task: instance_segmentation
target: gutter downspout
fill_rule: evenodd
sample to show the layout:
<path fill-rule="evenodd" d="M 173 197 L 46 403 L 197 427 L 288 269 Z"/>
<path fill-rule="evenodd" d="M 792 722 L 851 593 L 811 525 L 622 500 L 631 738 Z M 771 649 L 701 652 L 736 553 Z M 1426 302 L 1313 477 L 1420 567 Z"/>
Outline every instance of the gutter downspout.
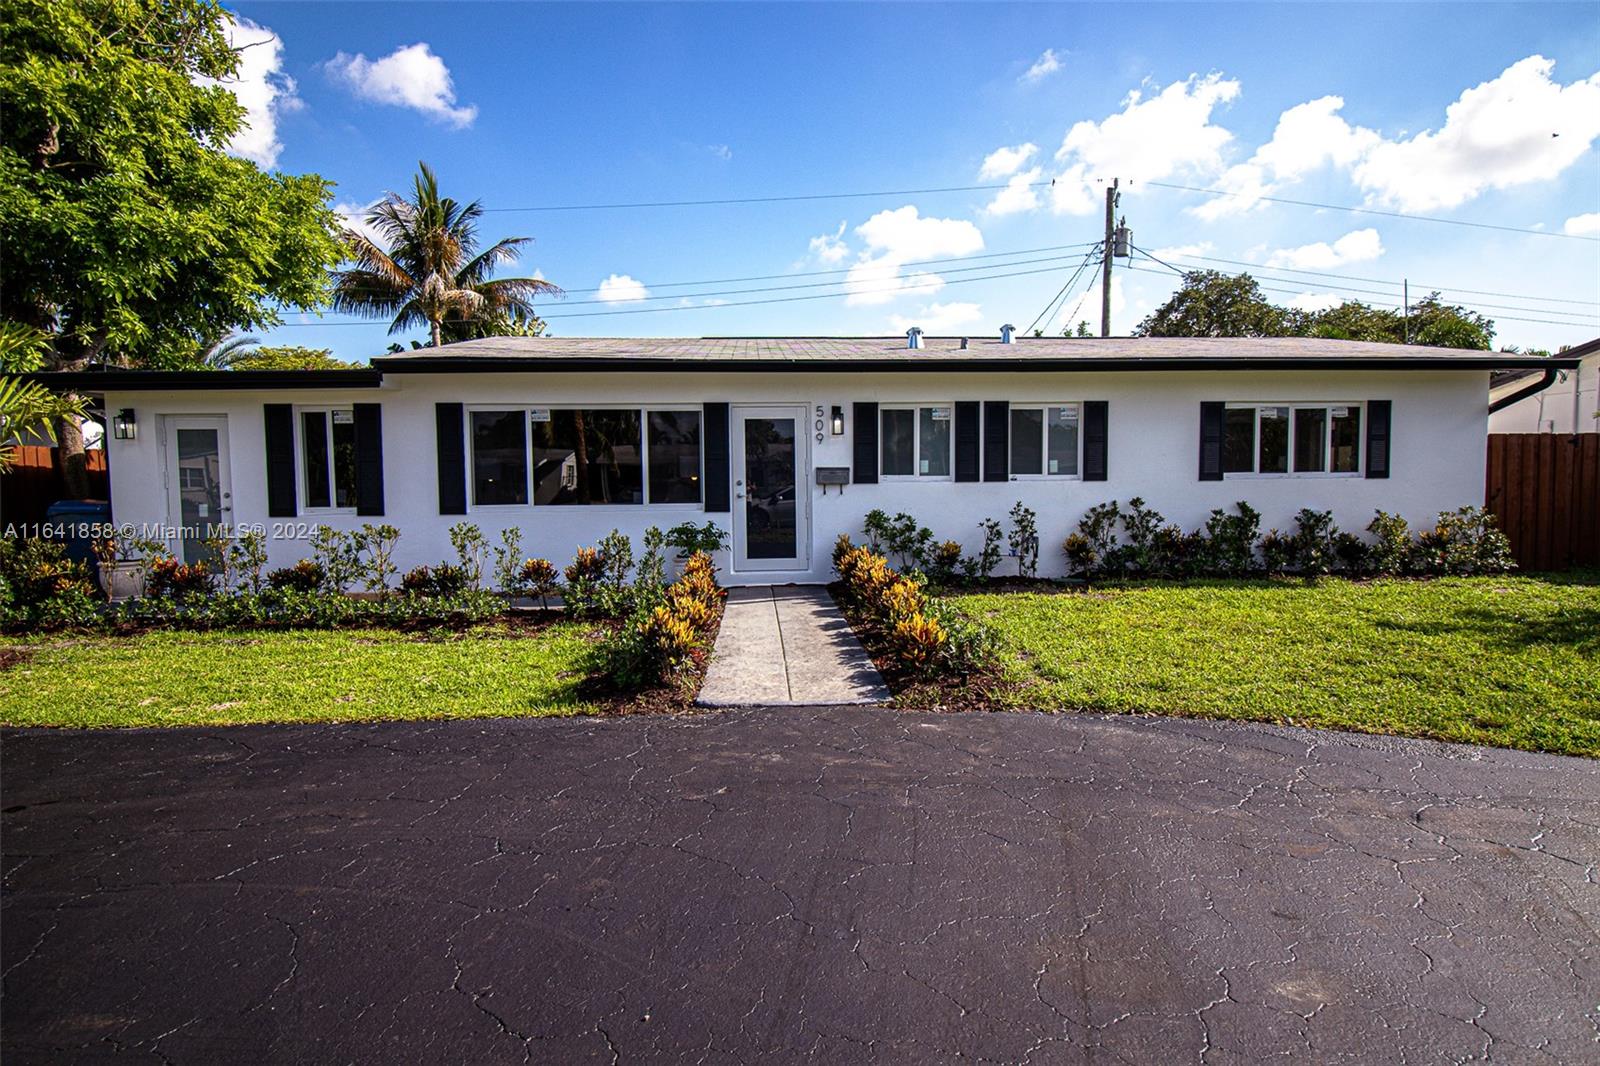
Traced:
<path fill-rule="evenodd" d="M 1490 403 L 1488 409 L 1490 415 L 1522 400 L 1539 393 L 1547 389 L 1556 382 L 1560 372 L 1559 368 L 1550 368 L 1545 370 L 1541 380 L 1515 392 Z"/>

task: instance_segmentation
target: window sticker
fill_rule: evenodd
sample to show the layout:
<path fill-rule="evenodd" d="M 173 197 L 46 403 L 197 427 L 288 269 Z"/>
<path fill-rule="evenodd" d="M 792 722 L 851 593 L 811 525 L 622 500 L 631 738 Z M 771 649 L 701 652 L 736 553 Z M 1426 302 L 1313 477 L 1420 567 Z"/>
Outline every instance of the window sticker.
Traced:
<path fill-rule="evenodd" d="M 1332 417 L 1337 418 L 1344 418 L 1349 416 L 1349 408 L 1342 406 L 1332 407 Z"/>
<path fill-rule="evenodd" d="M 530 420 L 534 423 L 548 423 L 552 420 L 550 408 L 532 408 L 530 411 Z"/>
<path fill-rule="evenodd" d="M 353 423 L 353 411 L 347 410 L 334 410 L 332 413 L 332 422 L 335 424 L 349 424 Z"/>
<path fill-rule="evenodd" d="M 933 407 L 929 409 L 931 419 L 937 421 L 948 421 L 951 416 L 951 409 L 948 407 Z"/>

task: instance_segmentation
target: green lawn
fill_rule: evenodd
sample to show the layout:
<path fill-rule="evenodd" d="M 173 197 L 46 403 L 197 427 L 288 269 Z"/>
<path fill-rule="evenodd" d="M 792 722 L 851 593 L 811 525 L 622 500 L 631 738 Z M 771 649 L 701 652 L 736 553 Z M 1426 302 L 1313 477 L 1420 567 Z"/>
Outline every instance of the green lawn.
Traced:
<path fill-rule="evenodd" d="M 956 601 L 999 631 L 1007 646 L 1002 700 L 1011 705 L 1049 709 L 1081 709 L 1262 720 L 1600 757 L 1600 573 L 1376 583 L 1267 581 L 1149 584 L 1056 594 L 972 594 Z"/>
<path fill-rule="evenodd" d="M 588 651 L 590 627 L 570 623 L 551 626 L 531 635 L 488 625 L 465 631 L 422 634 L 384 630 L 216 632 L 155 632 L 127 638 L 68 636 L 0 641 L 0 659 L 24 656 L 0 671 L 0 724 L 19 726 L 156 726 L 572 714 L 596 709 L 578 695 Z"/>

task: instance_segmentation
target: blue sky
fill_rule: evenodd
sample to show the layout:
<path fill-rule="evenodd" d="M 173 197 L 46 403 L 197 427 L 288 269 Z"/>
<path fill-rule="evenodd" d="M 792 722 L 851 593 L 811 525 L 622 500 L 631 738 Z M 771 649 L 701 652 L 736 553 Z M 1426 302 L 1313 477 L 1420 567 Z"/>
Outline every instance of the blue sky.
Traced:
<path fill-rule="evenodd" d="M 523 265 L 569 290 L 543 308 L 556 335 L 883 334 L 920 323 L 932 333 L 986 334 L 1008 321 L 1027 328 L 1073 272 L 1103 224 L 1102 181 L 1132 181 L 1122 203 L 1137 246 L 1174 265 L 1254 270 L 1276 300 L 1311 306 L 1345 296 L 1395 305 L 1403 277 L 1497 318 L 1497 343 L 1549 347 L 1600 336 L 1600 14 L 1595 5 L 653 5 L 238 3 L 238 41 L 255 41 L 238 89 L 256 120 L 234 150 L 290 172 L 314 171 L 337 183 L 336 201 L 352 210 L 408 183 L 419 159 L 434 165 L 447 192 L 489 207 L 484 237 L 535 236 Z M 287 322 L 264 339 L 326 347 L 351 360 L 383 352 L 388 326 L 330 315 Z M 1007 185 L 1008 189 L 735 205 L 533 212 L 515 208 Z M 1120 273 L 1112 332 L 1124 333 L 1171 292 L 1173 279 L 1152 261 Z M 1050 328 L 1081 317 L 1098 329 L 1098 292 L 1078 304 L 1083 277 Z M 1259 194 L 1393 212 L 1397 217 L 1261 202 Z M 1417 216 L 1539 230 L 1554 236 L 1439 224 Z M 671 283 L 789 274 L 806 276 L 692 286 Z M 814 287 L 732 295 L 724 290 L 803 284 Z M 743 307 L 738 302 L 804 295 L 821 298 Z M 1152 183 L 1233 190 L 1224 198 Z"/>

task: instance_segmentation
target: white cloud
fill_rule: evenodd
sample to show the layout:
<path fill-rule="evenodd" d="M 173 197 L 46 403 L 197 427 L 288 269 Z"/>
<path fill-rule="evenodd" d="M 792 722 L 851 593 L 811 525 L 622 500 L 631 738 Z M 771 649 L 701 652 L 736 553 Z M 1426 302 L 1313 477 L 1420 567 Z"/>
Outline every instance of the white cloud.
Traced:
<path fill-rule="evenodd" d="M 1464 91 L 1446 110 L 1444 126 L 1403 140 L 1382 142 L 1370 150 L 1353 169 L 1353 179 L 1370 195 L 1368 200 L 1415 212 L 1455 207 L 1491 189 L 1503 189 L 1553 178 L 1581 158 L 1600 134 L 1600 72 L 1564 87 L 1550 78 L 1555 62 L 1536 54 L 1511 65 L 1497 77 Z"/>
<path fill-rule="evenodd" d="M 731 160 L 734 155 L 730 146 L 725 144 L 716 144 L 707 146 L 707 150 L 713 155 L 718 158 L 725 161 Z"/>
<path fill-rule="evenodd" d="M 455 90 L 450 72 L 442 59 L 431 51 L 426 42 L 400 48 L 377 60 L 368 60 L 364 54 L 350 55 L 342 51 L 326 64 L 327 71 L 337 80 L 346 84 L 360 97 L 372 102 L 410 108 L 459 128 L 471 125 L 477 116 L 476 105 L 456 106 Z"/>
<path fill-rule="evenodd" d="M 902 333 L 914 326 L 920 327 L 928 334 L 950 333 L 980 321 L 982 317 L 980 304 L 969 302 L 957 302 L 945 303 L 935 302 L 926 306 L 918 313 L 910 316 L 894 315 L 889 319 L 892 332 Z"/>
<path fill-rule="evenodd" d="M 1234 100 L 1240 92 L 1239 82 L 1214 73 L 1175 82 L 1147 99 L 1142 90 L 1134 90 L 1125 98 L 1122 110 L 1099 122 L 1084 120 L 1072 125 L 1055 157 L 1064 167 L 1051 191 L 1052 208 L 1058 213 L 1088 214 L 1103 202 L 1095 183 L 1117 177 L 1139 181 L 1161 180 L 1183 172 L 1212 172 L 1221 168 L 1223 151 L 1234 135 L 1211 122 L 1213 110 Z"/>
<path fill-rule="evenodd" d="M 373 207 L 382 202 L 381 198 L 364 204 L 349 202 L 342 202 L 335 205 L 333 210 L 341 217 L 344 227 L 366 237 L 382 248 L 388 249 L 388 241 L 377 229 L 366 222 L 366 216 Z"/>
<path fill-rule="evenodd" d="M 980 251 L 984 246 L 982 234 L 971 221 L 922 217 L 915 206 L 907 205 L 902 208 L 878 212 L 853 231 L 867 247 L 846 276 L 847 305 L 883 304 L 909 292 L 930 294 L 945 285 L 943 279 L 926 271 L 901 275 L 901 269 L 907 262 L 950 256 L 961 256 Z"/>
<path fill-rule="evenodd" d="M 1344 168 L 1350 167 L 1382 140 L 1373 130 L 1351 125 L 1338 113 L 1345 105 L 1342 97 L 1330 95 L 1292 107 L 1281 114 L 1272 138 L 1246 162 L 1228 168 L 1214 184 L 1237 195 L 1213 198 L 1190 210 L 1199 217 L 1210 220 L 1246 211 L 1260 204 L 1260 197 L 1274 195 L 1281 187 L 1329 164 Z"/>
<path fill-rule="evenodd" d="M 985 213 L 992 216 L 1001 216 L 1035 210 L 1039 205 L 1039 200 L 1033 185 L 1041 180 L 1042 168 L 1035 167 L 1011 177 L 1007 184 L 984 209 Z"/>
<path fill-rule="evenodd" d="M 1060 70 L 1062 65 L 1058 55 L 1054 49 L 1046 49 L 1021 77 L 1020 81 L 1026 84 L 1035 84 L 1052 74 Z"/>
<path fill-rule="evenodd" d="M 808 250 L 816 259 L 825 264 L 835 265 L 844 261 L 849 256 L 849 249 L 842 238 L 847 222 L 843 220 L 833 234 L 824 234 L 811 238 L 808 245 Z"/>
<path fill-rule="evenodd" d="M 598 299 L 609 303 L 642 301 L 649 297 L 649 291 L 642 283 L 628 275 L 611 274 L 596 289 Z"/>
<path fill-rule="evenodd" d="M 1600 236 L 1600 212 L 1582 214 L 1568 218 L 1564 223 L 1562 232 L 1568 235 L 1577 236 Z"/>
<path fill-rule="evenodd" d="M 270 169 L 275 166 L 283 147 L 277 135 L 277 117 L 304 106 L 296 94 L 296 82 L 282 71 L 283 47 L 281 39 L 269 29 L 240 16 L 229 13 L 224 29 L 230 46 L 240 53 L 239 68 L 233 77 L 223 80 L 195 77 L 197 85 L 226 87 L 246 110 L 242 127 L 225 148 L 229 153 Z"/>
<path fill-rule="evenodd" d="M 1011 147 L 1003 146 L 986 156 L 980 168 L 979 180 L 989 180 L 1013 175 L 1031 159 L 1037 151 L 1037 145 L 1030 142 Z"/>
<path fill-rule="evenodd" d="M 1214 249 L 1214 245 L 1209 240 L 1197 243 L 1167 247 L 1155 249 L 1151 254 L 1159 259 L 1182 258 L 1196 257 L 1209 255 Z"/>
<path fill-rule="evenodd" d="M 1291 309 L 1309 312 L 1318 312 L 1339 306 L 1345 302 L 1344 298 L 1331 293 L 1304 292 L 1292 297 L 1286 302 L 1286 306 Z"/>
<path fill-rule="evenodd" d="M 1368 228 L 1350 232 L 1332 243 L 1318 242 L 1298 247 L 1274 251 L 1265 262 L 1267 267 L 1284 267 L 1303 270 L 1317 270 L 1376 259 L 1384 253 L 1378 231 Z"/>

